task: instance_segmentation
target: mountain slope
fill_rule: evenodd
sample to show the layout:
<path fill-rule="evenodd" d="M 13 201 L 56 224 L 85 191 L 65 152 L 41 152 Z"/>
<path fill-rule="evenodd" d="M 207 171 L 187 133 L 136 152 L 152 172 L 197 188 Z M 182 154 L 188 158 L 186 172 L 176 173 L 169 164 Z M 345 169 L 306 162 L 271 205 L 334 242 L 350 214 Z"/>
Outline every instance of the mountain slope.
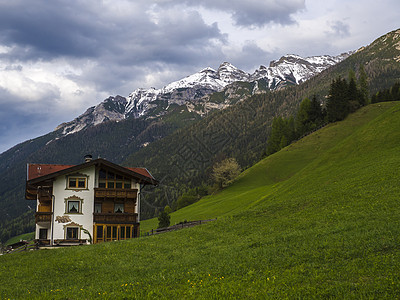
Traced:
<path fill-rule="evenodd" d="M 277 192 L 276 185 L 283 182 L 289 182 L 293 176 L 301 178 L 311 171 L 317 169 L 316 165 L 323 166 L 325 170 L 333 167 L 330 157 L 342 147 L 347 151 L 340 155 L 349 160 L 354 160 L 354 156 L 360 156 L 367 154 L 378 155 L 382 146 L 378 143 L 387 143 L 386 139 L 394 138 L 388 147 L 393 155 L 400 144 L 400 133 L 396 133 L 397 120 L 393 125 L 393 130 L 391 126 L 392 119 L 397 117 L 392 115 L 388 120 L 384 119 L 391 114 L 400 115 L 400 102 L 387 102 L 368 106 L 353 114 L 343 122 L 333 123 L 314 133 L 309 135 L 261 161 L 242 173 L 231 187 L 216 195 L 208 196 L 189 206 L 181 209 L 171 214 L 171 224 L 178 223 L 185 220 L 209 219 L 239 213 L 244 210 L 252 208 L 268 196 L 272 196 Z M 157 219 L 141 221 L 142 230 L 149 230 L 157 227 Z M 386 124 L 388 132 L 382 138 L 378 137 L 385 129 L 372 129 L 377 122 Z M 382 156 L 379 161 L 388 159 Z M 375 152 L 371 153 L 371 147 Z M 332 173 L 328 169 L 326 173 Z M 354 171 L 356 178 L 358 173 Z M 394 137 L 399 136 L 399 140 Z M 378 163 L 375 167 L 379 167 Z"/>
<path fill-rule="evenodd" d="M 120 96 L 110 97 L 94 107 L 89 108 L 86 112 L 72 121 L 60 125 L 55 129 L 61 131 L 63 136 L 77 132 L 91 126 L 95 126 L 102 122 L 111 120 L 116 121 L 132 117 L 158 117 L 166 113 L 165 108 L 173 104 L 182 105 L 191 105 L 191 110 L 203 115 L 205 111 L 224 108 L 236 102 L 227 102 L 225 106 L 217 105 L 209 95 L 215 92 L 219 92 L 229 85 L 236 82 L 263 82 L 264 89 L 273 90 L 282 88 L 289 84 L 300 84 L 326 69 L 349 57 L 350 53 L 345 53 L 334 57 L 326 55 L 303 58 L 295 55 L 282 56 L 278 61 L 272 61 L 269 67 L 261 66 L 252 74 L 247 73 L 226 62 L 222 63 L 217 70 L 206 68 L 196 73 L 158 89 L 152 88 L 148 89 L 140 88 L 132 92 L 127 98 Z M 253 92 L 260 90 L 257 83 L 257 88 Z M 160 105 L 165 109 L 159 109 Z"/>
<path fill-rule="evenodd" d="M 365 107 L 341 122 L 329 125 L 260 162 L 241 175 L 236 182 L 218 195 L 210 197 L 173 214 L 175 221 L 203 215 L 219 216 L 217 221 L 193 228 L 145 238 L 83 247 L 66 248 L 55 251 L 38 251 L 0 257 L 1 298 L 91 298 L 100 296 L 114 298 L 177 298 L 199 299 L 222 298 L 350 298 L 395 299 L 400 291 L 400 279 L 397 271 L 400 267 L 400 206 L 398 200 L 400 175 L 393 167 L 400 164 L 400 103 L 382 103 Z M 9 280 L 9 269 L 13 270 L 13 280 Z M 233 197 L 237 192 L 245 195 Z M 217 206 L 221 211 L 214 213 Z M 59 268 L 50 268 L 56 264 Z M 34 267 L 35 273 L 29 272 Z"/>
<path fill-rule="evenodd" d="M 311 98 L 314 94 L 322 101 L 326 100 L 332 80 L 339 76 L 346 78 L 350 69 L 359 74 L 360 65 L 364 67 L 369 79 L 370 94 L 376 93 L 380 88 L 386 88 L 400 80 L 400 65 L 396 60 L 400 53 L 397 45 L 398 41 L 399 29 L 386 35 L 339 63 L 297 86 L 290 86 L 284 89 L 250 96 L 246 91 L 252 90 L 246 83 L 235 83 L 228 87 L 224 91 L 213 95 L 222 98 L 227 96 L 220 93 L 230 93 L 234 86 L 237 87 L 236 92 L 243 100 L 211 115 L 172 134 L 166 139 L 159 140 L 149 146 L 134 153 L 125 160 L 123 164 L 130 165 L 144 163 L 161 181 L 158 194 L 154 193 L 148 193 L 149 201 L 144 204 L 142 208 L 151 211 L 162 209 L 167 204 L 171 206 L 177 194 L 182 193 L 186 187 L 181 185 L 197 186 L 203 183 L 209 183 L 210 169 L 215 162 L 226 157 L 234 157 L 238 161 L 242 168 L 246 168 L 258 161 L 266 147 L 270 126 L 274 117 L 279 115 L 283 116 L 294 115 L 300 102 L 306 97 Z M 240 88 L 246 92 L 239 93 Z"/>

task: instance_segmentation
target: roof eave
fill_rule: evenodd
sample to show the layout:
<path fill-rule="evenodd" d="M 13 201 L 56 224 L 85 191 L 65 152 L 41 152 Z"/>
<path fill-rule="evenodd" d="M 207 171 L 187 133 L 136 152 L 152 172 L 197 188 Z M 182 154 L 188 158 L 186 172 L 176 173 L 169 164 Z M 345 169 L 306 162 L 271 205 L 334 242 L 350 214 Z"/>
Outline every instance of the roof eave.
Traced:
<path fill-rule="evenodd" d="M 142 181 L 148 184 L 154 185 L 158 185 L 158 181 L 153 178 L 148 177 L 118 165 L 103 159 L 99 158 L 85 163 L 68 168 L 52 173 L 32 179 L 27 181 L 27 184 L 34 185 L 48 180 L 52 180 L 57 177 L 66 174 L 77 171 L 89 167 L 93 165 L 99 166 L 104 165 L 117 170 L 121 172 L 137 178 Z"/>

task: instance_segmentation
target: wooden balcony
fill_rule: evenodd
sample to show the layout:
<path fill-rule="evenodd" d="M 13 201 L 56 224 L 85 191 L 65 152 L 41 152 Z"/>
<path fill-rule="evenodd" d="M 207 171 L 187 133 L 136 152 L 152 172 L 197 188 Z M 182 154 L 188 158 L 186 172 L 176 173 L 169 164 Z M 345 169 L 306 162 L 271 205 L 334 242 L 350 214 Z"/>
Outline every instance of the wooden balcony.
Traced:
<path fill-rule="evenodd" d="M 51 201 L 52 199 L 52 188 L 48 187 L 49 188 L 44 188 L 38 189 L 38 188 L 34 186 L 30 186 L 26 185 L 25 196 L 27 200 L 36 200 L 38 199 L 42 201 Z"/>
<path fill-rule="evenodd" d="M 112 224 L 136 224 L 137 222 L 137 214 L 135 213 L 95 213 L 93 214 L 95 223 Z"/>
<path fill-rule="evenodd" d="M 95 196 L 96 200 L 103 199 L 117 199 L 115 198 L 122 199 L 136 199 L 137 197 L 137 189 L 115 189 L 99 188 L 95 188 Z"/>
<path fill-rule="evenodd" d="M 50 193 L 45 191 L 39 191 L 38 195 L 38 199 L 41 201 L 51 201 L 52 197 Z"/>
<path fill-rule="evenodd" d="M 52 214 L 54 213 L 50 212 L 36 212 L 35 215 L 35 221 L 36 223 L 43 222 L 51 222 Z"/>

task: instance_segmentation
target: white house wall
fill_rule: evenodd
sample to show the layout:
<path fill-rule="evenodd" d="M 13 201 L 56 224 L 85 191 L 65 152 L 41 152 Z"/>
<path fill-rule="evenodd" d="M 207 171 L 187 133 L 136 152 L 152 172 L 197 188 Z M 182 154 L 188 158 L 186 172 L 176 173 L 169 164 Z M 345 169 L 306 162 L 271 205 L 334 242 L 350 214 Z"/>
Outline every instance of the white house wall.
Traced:
<path fill-rule="evenodd" d="M 95 175 L 95 166 L 89 167 L 91 168 L 80 170 L 78 173 L 87 176 L 87 189 L 83 190 L 73 190 L 67 189 L 67 177 L 76 173 L 73 173 L 57 177 L 53 184 L 54 205 L 53 224 L 54 227 L 53 232 L 53 240 L 62 239 L 66 239 L 66 233 L 65 226 L 74 223 L 78 224 L 84 229 L 88 230 L 93 238 L 93 221 L 94 199 Z M 81 206 L 81 214 L 76 214 L 66 213 L 66 199 L 75 195 L 78 198 L 83 199 Z M 79 238 L 89 240 L 89 236 L 80 229 Z"/>
<path fill-rule="evenodd" d="M 134 213 L 137 213 L 138 215 L 138 222 L 139 220 L 139 209 L 140 193 L 140 184 L 134 180 L 133 181 L 132 179 L 131 184 L 132 189 L 137 189 L 138 193 L 137 191 L 137 196 L 135 208 Z"/>

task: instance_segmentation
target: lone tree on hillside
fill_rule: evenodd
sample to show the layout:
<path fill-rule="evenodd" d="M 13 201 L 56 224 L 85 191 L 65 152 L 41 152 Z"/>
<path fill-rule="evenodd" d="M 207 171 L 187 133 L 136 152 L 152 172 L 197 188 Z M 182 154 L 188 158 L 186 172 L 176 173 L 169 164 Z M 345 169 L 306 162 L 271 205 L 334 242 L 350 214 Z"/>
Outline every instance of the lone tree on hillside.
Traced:
<path fill-rule="evenodd" d="M 159 225 L 158 223 L 158 228 L 162 228 L 169 227 L 170 225 L 170 216 L 168 212 L 169 211 L 165 209 L 165 210 L 160 213 L 158 217 Z"/>
<path fill-rule="evenodd" d="M 219 188 L 223 188 L 229 185 L 235 177 L 237 177 L 240 173 L 240 167 L 235 158 L 228 158 L 220 162 L 215 164 L 213 168 L 212 175 L 213 178 L 215 182 L 218 186 Z"/>

